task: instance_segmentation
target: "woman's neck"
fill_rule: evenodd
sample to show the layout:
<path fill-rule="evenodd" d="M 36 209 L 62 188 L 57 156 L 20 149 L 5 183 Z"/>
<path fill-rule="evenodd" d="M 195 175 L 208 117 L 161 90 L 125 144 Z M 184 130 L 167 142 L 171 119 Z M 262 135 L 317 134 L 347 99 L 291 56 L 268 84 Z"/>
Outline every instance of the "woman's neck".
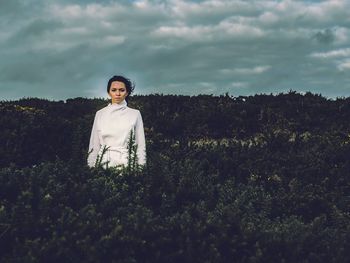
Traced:
<path fill-rule="evenodd" d="M 117 105 L 115 104 L 122 105 L 126 103 L 126 100 L 125 99 L 119 102 L 115 101 L 112 100 L 111 103 L 113 105 Z"/>

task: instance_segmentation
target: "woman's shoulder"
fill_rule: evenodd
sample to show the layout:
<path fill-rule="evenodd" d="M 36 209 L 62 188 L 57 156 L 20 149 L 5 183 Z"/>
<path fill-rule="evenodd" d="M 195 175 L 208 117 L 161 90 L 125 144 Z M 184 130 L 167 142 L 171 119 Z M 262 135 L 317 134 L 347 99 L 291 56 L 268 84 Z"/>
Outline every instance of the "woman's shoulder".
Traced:
<path fill-rule="evenodd" d="M 127 113 L 130 117 L 138 119 L 139 117 L 140 119 L 141 114 L 140 110 L 128 107 L 127 108 Z"/>
<path fill-rule="evenodd" d="M 96 111 L 98 112 L 95 113 L 100 113 L 108 109 L 109 105 L 106 105 L 106 106 Z"/>
<path fill-rule="evenodd" d="M 132 108 L 128 106 L 126 107 L 128 111 L 129 112 L 135 114 L 140 114 L 140 111 L 138 109 Z"/>

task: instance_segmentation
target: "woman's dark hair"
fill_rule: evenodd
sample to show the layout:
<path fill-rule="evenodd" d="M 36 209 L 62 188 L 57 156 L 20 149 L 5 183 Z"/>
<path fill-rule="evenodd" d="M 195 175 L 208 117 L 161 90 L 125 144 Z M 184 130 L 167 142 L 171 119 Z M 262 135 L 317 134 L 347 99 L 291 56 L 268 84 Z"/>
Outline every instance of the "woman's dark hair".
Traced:
<path fill-rule="evenodd" d="M 135 87 L 135 84 L 132 83 L 131 80 L 122 76 L 113 76 L 113 77 L 109 79 L 107 86 L 107 92 L 109 93 L 111 86 L 112 82 L 117 81 L 124 83 L 125 86 L 128 94 L 126 98 L 125 97 L 126 102 L 129 96 L 130 96 L 133 91 Z"/>

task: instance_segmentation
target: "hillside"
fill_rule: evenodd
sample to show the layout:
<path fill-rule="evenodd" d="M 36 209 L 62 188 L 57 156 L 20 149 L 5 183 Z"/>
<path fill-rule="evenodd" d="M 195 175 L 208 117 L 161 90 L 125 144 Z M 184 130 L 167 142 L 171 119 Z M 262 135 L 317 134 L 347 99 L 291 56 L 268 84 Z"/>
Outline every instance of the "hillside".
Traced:
<path fill-rule="evenodd" d="M 330 100 L 316 94 L 290 92 L 286 94 L 238 97 L 202 95 L 196 96 L 151 95 L 130 97 L 129 106 L 140 109 L 144 122 L 147 147 L 147 167 L 143 170 L 128 169 L 122 176 L 114 169 L 88 168 L 85 163 L 90 132 L 95 112 L 107 104 L 107 100 L 77 98 L 64 101 L 51 101 L 34 98 L 0 102 L 0 262 L 348 262 L 347 252 L 350 242 L 350 123 L 350 98 Z"/>

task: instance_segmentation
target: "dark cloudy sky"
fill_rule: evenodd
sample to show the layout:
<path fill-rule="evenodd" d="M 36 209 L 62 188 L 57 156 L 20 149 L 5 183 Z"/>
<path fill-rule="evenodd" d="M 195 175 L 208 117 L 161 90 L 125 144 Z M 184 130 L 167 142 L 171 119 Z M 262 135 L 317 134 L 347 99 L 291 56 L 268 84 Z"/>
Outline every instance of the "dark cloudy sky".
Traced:
<path fill-rule="evenodd" d="M 114 74 L 123 74 L 136 82 L 136 94 L 149 94 L 154 93 L 191 95 L 204 94 L 218 95 L 228 93 L 233 96 L 285 92 L 292 90 L 303 92 L 309 91 L 333 98 L 350 96 L 350 0 L 308 1 L 246 1 L 224 0 L 194 1 L 168 0 L 112 1 L 66 0 L 0 0 L 0 100 L 28 97 L 37 97 L 57 100 L 78 97 L 106 97 L 105 88 L 107 80 Z"/>

